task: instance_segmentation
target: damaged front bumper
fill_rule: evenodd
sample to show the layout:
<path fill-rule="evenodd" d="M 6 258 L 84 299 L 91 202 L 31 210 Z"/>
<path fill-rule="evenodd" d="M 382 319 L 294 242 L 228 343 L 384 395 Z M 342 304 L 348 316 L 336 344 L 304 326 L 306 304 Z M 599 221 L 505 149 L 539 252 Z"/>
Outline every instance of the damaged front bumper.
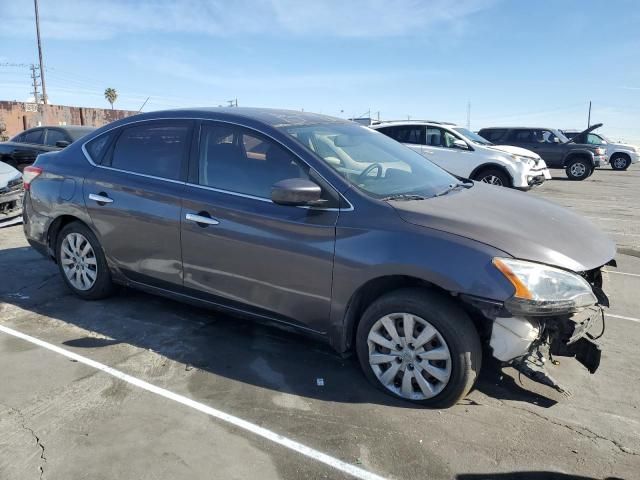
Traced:
<path fill-rule="evenodd" d="M 555 363 L 554 357 L 573 357 L 585 367 L 592 375 L 598 369 L 601 358 L 601 348 L 595 340 L 604 332 L 604 314 L 601 306 L 592 306 L 572 315 L 538 318 L 495 318 L 490 344 L 497 359 L 510 363 L 517 370 L 533 380 L 551 387 L 564 394 L 569 394 L 568 390 L 560 385 L 549 373 L 546 368 L 548 360 Z M 506 350 L 505 346 L 519 345 L 517 350 Z"/>
<path fill-rule="evenodd" d="M 548 362 L 557 363 L 553 357 L 573 357 L 591 373 L 595 373 L 601 362 L 601 349 L 597 341 L 604 332 L 604 316 L 603 307 L 609 307 L 608 299 L 602 289 L 601 276 L 592 284 L 599 303 L 585 308 L 576 313 L 561 315 L 537 316 L 514 316 L 499 302 L 491 302 L 465 296 L 464 300 L 482 314 L 485 319 L 491 321 L 486 332 L 489 345 L 495 358 L 507 365 L 511 366 L 533 380 L 548 386 L 568 396 L 568 390 L 560 385 L 547 371 Z"/>

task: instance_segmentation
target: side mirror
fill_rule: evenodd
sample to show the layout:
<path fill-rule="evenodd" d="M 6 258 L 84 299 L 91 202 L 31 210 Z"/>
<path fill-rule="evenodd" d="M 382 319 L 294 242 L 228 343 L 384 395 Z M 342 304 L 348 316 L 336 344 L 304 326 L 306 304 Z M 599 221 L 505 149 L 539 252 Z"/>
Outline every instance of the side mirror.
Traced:
<path fill-rule="evenodd" d="M 271 194 L 271 198 L 274 203 L 282 205 L 297 206 L 303 206 L 312 204 L 318 202 L 321 198 L 321 187 L 309 180 L 298 178 L 292 178 L 279 181 L 272 186 Z"/>
<path fill-rule="evenodd" d="M 455 140 L 454 140 L 452 145 L 454 149 L 455 148 L 464 150 L 468 150 L 469 148 L 466 142 L 465 142 L 461 140 L 457 139 Z"/>
<path fill-rule="evenodd" d="M 560 139 L 559 138 L 554 136 L 553 141 L 553 143 L 560 143 Z"/>
<path fill-rule="evenodd" d="M 55 146 L 59 148 L 64 148 L 70 145 L 71 142 L 64 140 L 60 140 L 55 143 Z"/>

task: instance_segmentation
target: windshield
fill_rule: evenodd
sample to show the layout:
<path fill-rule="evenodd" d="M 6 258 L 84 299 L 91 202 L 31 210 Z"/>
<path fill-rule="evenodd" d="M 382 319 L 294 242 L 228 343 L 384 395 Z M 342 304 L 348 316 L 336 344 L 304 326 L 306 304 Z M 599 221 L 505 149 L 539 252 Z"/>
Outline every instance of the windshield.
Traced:
<path fill-rule="evenodd" d="M 475 133 L 465 128 L 461 127 L 453 127 L 453 131 L 454 130 L 462 135 L 474 143 L 482 145 L 494 145 L 486 139 Z"/>
<path fill-rule="evenodd" d="M 326 163 L 352 184 L 375 198 L 383 198 L 407 195 L 430 197 L 436 196 L 459 182 L 456 178 L 417 153 L 386 136 L 363 126 L 344 124 L 322 124 L 312 126 L 280 127 L 287 133 L 312 151 Z"/>

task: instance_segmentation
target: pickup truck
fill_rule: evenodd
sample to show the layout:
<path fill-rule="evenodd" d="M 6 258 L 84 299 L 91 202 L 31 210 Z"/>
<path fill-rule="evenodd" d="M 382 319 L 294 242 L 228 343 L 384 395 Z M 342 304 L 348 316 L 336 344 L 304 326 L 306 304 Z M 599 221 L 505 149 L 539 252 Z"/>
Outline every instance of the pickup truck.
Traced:
<path fill-rule="evenodd" d="M 569 179 L 574 180 L 584 180 L 592 174 L 595 168 L 609 164 L 606 155 L 606 149 L 601 146 L 591 144 L 577 143 L 567 138 L 560 130 L 551 128 L 513 127 L 482 128 L 478 134 L 493 143 L 516 146 L 530 150 L 538 154 L 550 168 L 564 168 Z M 595 124 L 579 134 L 574 138 L 583 138 L 590 132 L 602 126 L 602 124 Z"/>

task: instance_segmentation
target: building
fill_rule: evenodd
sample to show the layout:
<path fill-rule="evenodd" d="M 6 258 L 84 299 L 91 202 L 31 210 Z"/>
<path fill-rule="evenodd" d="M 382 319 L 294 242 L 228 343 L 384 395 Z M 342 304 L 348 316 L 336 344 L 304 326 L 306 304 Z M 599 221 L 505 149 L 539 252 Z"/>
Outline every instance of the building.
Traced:
<path fill-rule="evenodd" d="M 0 101 L 0 138 L 5 140 L 28 128 L 44 125 L 83 125 L 99 127 L 108 123 L 139 113 L 134 111 L 79 107 L 58 105 L 29 103 L 13 101 Z"/>

